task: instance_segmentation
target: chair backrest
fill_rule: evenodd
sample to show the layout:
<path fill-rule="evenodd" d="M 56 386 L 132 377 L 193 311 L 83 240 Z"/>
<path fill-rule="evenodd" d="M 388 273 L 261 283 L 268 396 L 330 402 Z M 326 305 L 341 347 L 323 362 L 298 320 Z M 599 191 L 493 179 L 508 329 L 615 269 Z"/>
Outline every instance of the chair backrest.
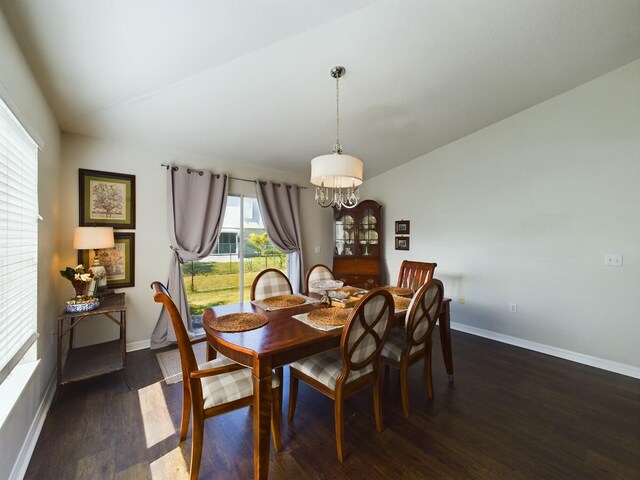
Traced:
<path fill-rule="evenodd" d="M 306 275 L 305 282 L 305 292 L 324 293 L 324 290 L 320 290 L 310 287 L 310 282 L 321 280 L 333 280 L 334 278 L 333 272 L 326 266 L 322 264 L 316 264 L 309 269 Z"/>
<path fill-rule="evenodd" d="M 389 333 L 392 324 L 394 312 L 394 304 L 392 295 L 386 289 L 375 289 L 368 292 L 354 307 L 347 320 L 341 339 L 341 350 L 343 361 L 348 370 L 359 370 L 368 366 L 379 358 L 382 347 Z"/>
<path fill-rule="evenodd" d="M 283 295 L 292 294 L 293 290 L 290 282 L 284 273 L 276 269 L 271 268 L 261 271 L 255 278 L 251 287 L 251 300 L 259 300 L 277 295 Z"/>
<path fill-rule="evenodd" d="M 433 278 L 433 273 L 438 263 L 429 263 L 404 260 L 401 265 L 398 278 L 397 287 L 404 288 L 408 288 L 417 291 L 421 286 L 425 284 Z"/>
<path fill-rule="evenodd" d="M 155 281 L 151 283 L 151 287 L 154 292 L 154 301 L 158 303 L 162 303 L 169 314 L 175 333 L 181 360 L 183 379 L 189 379 L 190 372 L 198 370 L 197 362 L 191 346 L 191 342 L 180 313 L 167 290 L 161 282 Z"/>
<path fill-rule="evenodd" d="M 406 320 L 407 342 L 407 351 L 411 353 L 425 344 L 426 340 L 430 337 L 442 309 L 444 294 L 444 288 L 442 282 L 437 279 L 432 279 L 417 290 L 412 300 L 407 311 Z"/>

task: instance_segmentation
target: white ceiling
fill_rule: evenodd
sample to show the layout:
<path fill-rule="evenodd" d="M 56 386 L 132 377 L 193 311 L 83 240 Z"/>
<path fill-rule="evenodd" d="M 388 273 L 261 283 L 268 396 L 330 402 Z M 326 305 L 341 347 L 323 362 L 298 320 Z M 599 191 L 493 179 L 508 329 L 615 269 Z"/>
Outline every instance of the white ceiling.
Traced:
<path fill-rule="evenodd" d="M 340 83 L 341 138 L 345 153 L 361 157 L 365 163 L 365 180 L 610 71 L 640 57 L 640 0 L 233 0 L 0 0 L 0 4 L 64 132 L 169 147 L 188 153 L 255 166 L 308 174 L 310 158 L 330 151 L 335 139 L 335 82 L 328 73 L 333 65 L 345 65 L 347 72 Z"/>

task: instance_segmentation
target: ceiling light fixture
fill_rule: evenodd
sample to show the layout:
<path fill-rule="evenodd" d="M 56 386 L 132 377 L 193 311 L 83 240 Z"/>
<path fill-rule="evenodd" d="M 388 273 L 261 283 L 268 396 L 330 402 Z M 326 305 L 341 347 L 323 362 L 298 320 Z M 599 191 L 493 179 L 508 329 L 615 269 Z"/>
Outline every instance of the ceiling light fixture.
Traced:
<path fill-rule="evenodd" d="M 339 80 L 345 73 L 345 68 L 341 66 L 336 66 L 331 69 L 331 76 L 336 79 L 336 142 L 333 147 L 332 154 L 322 155 L 311 160 L 311 184 L 316 185 L 315 200 L 322 207 L 334 207 L 339 210 L 343 207 L 352 208 L 358 204 L 359 198 L 359 192 L 358 188 L 363 182 L 363 161 L 351 155 L 344 155 L 339 137 Z"/>

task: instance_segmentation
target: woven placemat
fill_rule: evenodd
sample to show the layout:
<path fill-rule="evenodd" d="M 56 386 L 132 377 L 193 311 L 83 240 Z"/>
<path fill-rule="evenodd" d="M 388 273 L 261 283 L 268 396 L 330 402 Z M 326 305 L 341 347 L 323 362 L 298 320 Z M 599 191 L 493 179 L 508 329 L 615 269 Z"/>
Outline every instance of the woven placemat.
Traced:
<path fill-rule="evenodd" d="M 360 288 L 349 286 L 344 286 L 342 287 L 337 289 L 334 291 L 341 292 L 345 292 L 350 294 L 361 293 L 359 292 L 364 292 L 366 291 Z"/>
<path fill-rule="evenodd" d="M 266 315 L 257 313 L 236 313 L 214 318 L 214 319 L 209 322 L 209 325 L 212 329 L 223 332 L 240 332 L 255 329 L 265 325 L 270 321 Z"/>
<path fill-rule="evenodd" d="M 414 291 L 411 289 L 392 286 L 385 286 L 383 288 L 391 293 L 391 294 L 396 295 L 413 295 Z"/>
<path fill-rule="evenodd" d="M 321 325 L 330 325 L 335 326 L 344 325 L 352 309 L 330 307 L 328 308 L 323 308 L 311 311 L 307 315 L 308 320 L 313 323 Z"/>
<path fill-rule="evenodd" d="M 402 297 L 393 297 L 394 302 L 394 306 L 396 310 L 406 310 L 408 307 L 411 301 L 411 299 Z"/>
<path fill-rule="evenodd" d="M 263 303 L 268 306 L 273 307 L 286 307 L 300 305 L 305 303 L 305 298 L 301 296 L 297 295 L 279 295 L 270 297 L 263 299 Z"/>

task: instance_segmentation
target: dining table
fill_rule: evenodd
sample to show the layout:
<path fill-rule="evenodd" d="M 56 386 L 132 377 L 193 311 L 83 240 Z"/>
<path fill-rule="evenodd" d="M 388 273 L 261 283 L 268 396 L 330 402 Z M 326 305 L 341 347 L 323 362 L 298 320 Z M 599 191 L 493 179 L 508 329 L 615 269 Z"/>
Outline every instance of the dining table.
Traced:
<path fill-rule="evenodd" d="M 239 363 L 252 368 L 253 374 L 253 393 L 254 479 L 268 479 L 270 448 L 270 432 L 272 393 L 272 370 L 314 354 L 339 346 L 343 328 L 321 330 L 300 321 L 292 316 L 309 312 L 326 306 L 319 302 L 307 303 L 301 305 L 273 310 L 266 310 L 248 300 L 241 303 L 217 306 L 206 308 L 203 315 L 203 327 L 206 333 L 209 351 L 207 358 L 215 356 L 215 351 Z M 259 328 L 240 332 L 223 332 L 210 327 L 211 320 L 219 317 L 238 313 L 262 313 L 268 317 L 268 323 Z M 450 381 L 453 381 L 453 368 L 450 327 L 450 299 L 445 297 L 442 310 L 438 319 L 440 337 L 445 366 Z M 404 319 L 406 311 L 396 312 L 394 317 L 397 323 L 401 323 Z M 319 295 L 310 293 L 307 298 L 319 299 Z"/>

